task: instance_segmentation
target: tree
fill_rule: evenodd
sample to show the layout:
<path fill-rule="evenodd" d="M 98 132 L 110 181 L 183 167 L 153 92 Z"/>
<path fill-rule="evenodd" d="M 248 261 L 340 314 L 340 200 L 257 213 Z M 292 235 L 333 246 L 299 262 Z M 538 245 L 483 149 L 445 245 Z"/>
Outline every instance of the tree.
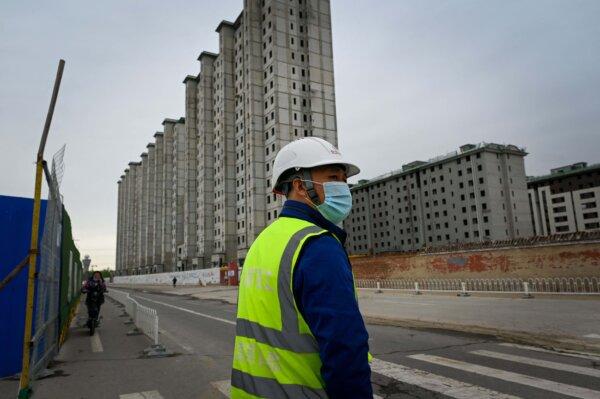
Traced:
<path fill-rule="evenodd" d="M 100 271 L 102 275 L 103 279 L 107 279 L 110 278 L 112 271 L 110 269 L 106 268 L 102 270 L 100 270 Z"/>

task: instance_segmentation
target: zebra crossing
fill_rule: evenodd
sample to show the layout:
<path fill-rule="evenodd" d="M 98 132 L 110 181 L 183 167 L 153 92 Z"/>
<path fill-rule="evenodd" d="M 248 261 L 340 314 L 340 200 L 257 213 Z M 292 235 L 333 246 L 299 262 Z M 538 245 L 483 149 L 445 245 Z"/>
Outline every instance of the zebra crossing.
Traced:
<path fill-rule="evenodd" d="M 435 398 L 439 397 L 461 399 L 515 399 L 536 397 L 543 398 L 565 398 L 600 399 L 600 357 L 592 354 L 570 353 L 560 353 L 541 348 L 509 343 L 497 343 L 484 349 L 467 350 L 458 355 L 455 353 L 445 354 L 416 353 L 397 358 L 393 361 L 374 358 L 371 364 L 372 373 L 386 378 L 394 384 L 401 383 L 403 387 L 419 387 L 419 393 L 412 393 L 410 397 Z M 405 397 L 401 391 L 395 393 L 378 385 L 374 385 L 375 398 L 400 398 Z M 219 381 L 212 384 L 227 398 L 230 388 L 229 381 Z M 454 357 L 463 357 L 462 361 Z M 465 355 L 470 361 L 464 360 Z M 494 360 L 493 367 L 489 364 Z"/>

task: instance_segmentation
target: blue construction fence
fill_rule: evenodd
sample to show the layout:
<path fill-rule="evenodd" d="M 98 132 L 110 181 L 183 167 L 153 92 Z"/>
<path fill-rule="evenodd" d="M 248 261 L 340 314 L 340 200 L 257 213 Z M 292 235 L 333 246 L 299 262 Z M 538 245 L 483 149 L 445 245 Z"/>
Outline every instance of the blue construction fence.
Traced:
<path fill-rule="evenodd" d="M 39 243 L 39 252 L 37 259 L 36 295 L 34 299 L 33 331 L 32 368 L 35 378 L 35 372 L 46 366 L 57 351 L 64 338 L 79 298 L 79 289 L 82 277 L 82 269 L 80 255 L 73 241 L 69 216 L 60 202 L 42 200 L 40 214 Z M 27 289 L 28 265 L 0 291 L 0 379 L 21 372 Z M 4 279 L 28 254 L 30 245 L 33 204 L 33 199 L 0 195 L 0 280 Z"/>

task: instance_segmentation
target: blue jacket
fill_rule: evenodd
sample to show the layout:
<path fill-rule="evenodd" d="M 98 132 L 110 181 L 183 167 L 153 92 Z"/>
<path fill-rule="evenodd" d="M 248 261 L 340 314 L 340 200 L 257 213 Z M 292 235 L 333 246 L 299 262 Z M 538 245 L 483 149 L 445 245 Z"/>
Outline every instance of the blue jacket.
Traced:
<path fill-rule="evenodd" d="M 346 239 L 345 231 L 325 219 L 318 211 L 307 205 L 297 201 L 286 200 L 280 216 L 302 219 L 317 225 L 329 231 L 331 235 L 322 235 L 309 239 L 305 244 L 299 256 L 293 275 L 293 291 L 298 308 L 310 328 L 318 343 L 322 365 L 321 373 L 326 385 L 326 391 L 331 399 L 342 398 L 351 398 L 355 399 L 372 398 L 371 373 L 367 358 L 368 348 L 368 335 L 356 299 L 350 262 L 343 246 Z"/>

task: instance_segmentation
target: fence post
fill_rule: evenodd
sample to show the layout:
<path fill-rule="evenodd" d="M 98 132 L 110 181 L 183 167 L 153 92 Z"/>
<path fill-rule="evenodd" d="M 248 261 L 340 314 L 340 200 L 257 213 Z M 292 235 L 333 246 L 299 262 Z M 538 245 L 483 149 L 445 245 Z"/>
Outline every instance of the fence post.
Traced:
<path fill-rule="evenodd" d="M 533 295 L 530 293 L 529 288 L 529 283 L 527 282 L 523 282 L 524 292 L 523 299 L 529 299 L 533 298 Z"/>
<path fill-rule="evenodd" d="M 145 357 L 153 358 L 160 357 L 166 357 L 173 356 L 173 352 L 168 350 L 161 344 L 159 344 L 159 340 L 158 335 L 159 335 L 158 322 L 158 316 L 155 311 L 154 311 L 149 314 L 145 315 L 149 317 L 151 315 L 153 318 L 152 322 L 153 329 L 152 333 L 154 342 L 149 348 L 144 349 L 144 353 Z"/>
<path fill-rule="evenodd" d="M 466 287 L 466 283 L 461 281 L 461 292 L 458 293 L 457 296 L 464 297 L 468 297 L 471 295 L 467 292 Z"/>
<path fill-rule="evenodd" d="M 382 293 L 380 281 L 378 280 L 376 283 L 377 293 Z"/>
<path fill-rule="evenodd" d="M 133 324 L 133 329 L 127 333 L 128 336 L 137 335 L 142 335 L 143 331 L 139 329 L 139 322 L 138 315 L 137 302 L 131 298 L 127 298 L 131 301 L 132 306 L 131 309 L 132 309 L 132 313 L 130 316 L 132 320 Z M 125 323 L 128 324 L 130 323 Z"/>
<path fill-rule="evenodd" d="M 133 315 L 132 315 L 134 323 L 137 326 L 139 322 L 138 313 L 138 308 L 137 303 L 135 300 L 133 303 Z"/>
<path fill-rule="evenodd" d="M 415 290 L 414 294 L 416 295 L 420 295 L 421 293 L 419 289 L 419 283 L 417 282 L 414 283 Z"/>
<path fill-rule="evenodd" d="M 159 326 L 158 319 L 158 315 L 155 315 L 154 320 L 154 345 L 158 345 Z"/>

